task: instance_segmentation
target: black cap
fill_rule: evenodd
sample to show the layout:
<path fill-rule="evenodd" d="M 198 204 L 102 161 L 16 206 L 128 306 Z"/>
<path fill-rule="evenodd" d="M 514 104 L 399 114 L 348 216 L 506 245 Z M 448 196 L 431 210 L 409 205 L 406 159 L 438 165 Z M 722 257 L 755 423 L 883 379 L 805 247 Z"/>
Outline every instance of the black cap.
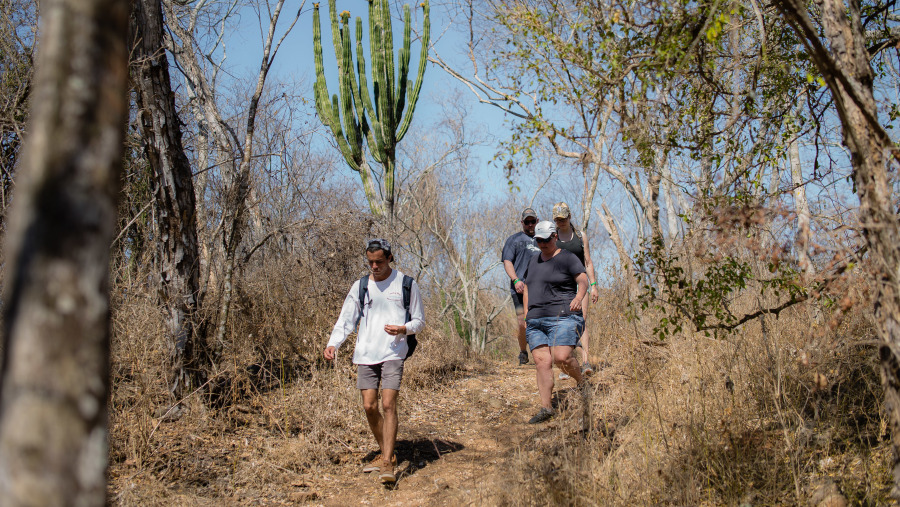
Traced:
<path fill-rule="evenodd" d="M 526 207 L 522 212 L 522 221 L 526 220 L 525 219 L 530 217 L 537 218 L 537 214 L 536 213 L 531 207 Z"/>

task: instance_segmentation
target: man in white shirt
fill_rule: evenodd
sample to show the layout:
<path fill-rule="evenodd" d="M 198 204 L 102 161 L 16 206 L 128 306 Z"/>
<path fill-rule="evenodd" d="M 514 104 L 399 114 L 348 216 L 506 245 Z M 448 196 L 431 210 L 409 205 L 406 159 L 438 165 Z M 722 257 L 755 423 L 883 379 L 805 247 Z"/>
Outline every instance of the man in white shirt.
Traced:
<path fill-rule="evenodd" d="M 405 360 L 409 351 L 407 336 L 417 334 L 424 326 L 424 310 L 417 284 L 412 280 L 408 310 L 409 321 L 403 297 L 403 273 L 390 267 L 393 257 L 390 244 L 385 239 L 374 239 L 367 242 L 365 254 L 370 270 L 362 305 L 360 299 L 360 279 L 354 283 L 345 299 L 339 319 L 335 325 L 323 354 L 326 360 L 333 360 L 338 349 L 360 322 L 352 361 L 358 365 L 357 387 L 360 391 L 367 420 L 381 452 L 363 472 L 379 472 L 383 483 L 396 483 L 394 450 L 398 428 L 397 399 Z M 381 386 L 381 411 L 378 405 L 379 382 Z"/>

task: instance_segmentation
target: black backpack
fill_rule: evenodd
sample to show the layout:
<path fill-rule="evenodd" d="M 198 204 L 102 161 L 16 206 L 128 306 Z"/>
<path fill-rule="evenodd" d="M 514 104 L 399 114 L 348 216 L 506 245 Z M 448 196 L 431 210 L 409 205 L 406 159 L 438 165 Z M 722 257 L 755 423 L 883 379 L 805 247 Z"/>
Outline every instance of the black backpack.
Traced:
<path fill-rule="evenodd" d="M 402 283 L 402 292 L 403 304 L 406 311 L 406 322 L 409 322 L 411 318 L 410 307 L 413 278 L 405 274 Z M 369 275 L 365 275 L 359 281 L 359 289 L 358 298 L 361 310 L 356 322 L 357 329 L 362 316 L 362 308 L 364 308 L 365 300 L 368 290 L 368 285 Z M 407 359 L 409 359 L 413 354 L 417 346 L 416 334 L 406 336 L 408 347 Z"/>

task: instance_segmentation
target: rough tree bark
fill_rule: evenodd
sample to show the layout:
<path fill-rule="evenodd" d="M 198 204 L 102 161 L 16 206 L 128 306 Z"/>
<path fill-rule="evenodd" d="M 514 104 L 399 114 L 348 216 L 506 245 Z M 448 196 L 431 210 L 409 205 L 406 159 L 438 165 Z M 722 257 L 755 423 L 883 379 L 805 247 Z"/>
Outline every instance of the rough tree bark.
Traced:
<path fill-rule="evenodd" d="M 805 2 L 798 0 L 778 0 L 777 5 L 797 32 L 829 87 L 842 125 L 844 142 L 850 152 L 855 188 L 860 201 L 859 213 L 872 264 L 876 291 L 873 306 L 877 332 L 883 343 L 880 349 L 885 405 L 889 417 L 894 458 L 893 463 L 894 487 L 891 495 L 900 499 L 900 221 L 892 206 L 892 192 L 884 153 L 894 145 L 878 121 L 873 91 L 874 74 L 870 65 L 858 0 L 823 0 L 821 4 L 821 21 L 826 39 L 821 39 L 807 12 Z"/>
<path fill-rule="evenodd" d="M 28 139 L 17 185 L 6 246 L 9 257 L 4 294 L 5 327 L 0 386 L 0 497 L 4 506 L 33 505 L 104 505 L 106 500 L 107 430 L 107 401 L 109 386 L 109 305 L 108 282 L 110 244 L 114 236 L 125 122 L 127 117 L 127 50 L 128 2 L 124 0 L 48 0 L 42 4 L 43 27 L 35 77 Z"/>
<path fill-rule="evenodd" d="M 202 327 L 194 322 L 194 315 L 200 304 L 199 276 L 200 260 L 196 226 L 196 206 L 191 167 L 182 145 L 182 134 L 171 84 L 166 52 L 163 48 L 163 20 L 160 0 L 134 0 L 130 26 L 133 51 L 132 75 L 136 90 L 136 99 L 147 159 L 154 173 L 154 194 L 158 226 L 157 260 L 160 279 L 158 293 L 165 320 L 168 354 L 170 360 L 167 383 L 177 405 L 191 389 L 202 384 L 210 362 L 204 343 Z"/>

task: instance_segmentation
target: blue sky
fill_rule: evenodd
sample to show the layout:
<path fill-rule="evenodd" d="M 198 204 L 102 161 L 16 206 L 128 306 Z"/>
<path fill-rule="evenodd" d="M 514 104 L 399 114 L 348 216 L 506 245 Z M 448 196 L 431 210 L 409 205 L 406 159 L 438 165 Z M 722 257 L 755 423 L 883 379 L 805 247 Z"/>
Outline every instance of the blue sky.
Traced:
<path fill-rule="evenodd" d="M 426 126 L 441 113 L 440 101 L 457 95 L 462 100 L 471 101 L 471 119 L 497 139 L 508 136 L 509 128 L 501 111 L 493 106 L 478 104 L 467 89 L 437 66 L 429 64 L 425 74 L 422 90 L 413 119 L 413 128 Z M 272 80 L 302 80 L 309 84 L 304 95 L 312 104 L 313 96 L 312 84 L 315 78 L 312 36 L 312 2 L 307 1 L 296 25 L 283 44 L 276 59 L 270 76 Z M 253 10 L 243 10 L 238 28 L 231 32 L 227 41 L 229 67 L 235 76 L 254 76 L 258 70 L 263 34 Z M 462 68 L 467 63 L 460 59 L 459 48 L 465 48 L 465 43 L 452 21 L 445 5 L 438 2 L 432 4 L 431 17 L 432 42 L 435 50 L 443 58 Z M 323 51 L 329 94 L 337 93 L 336 65 L 331 40 L 328 1 L 324 0 L 319 4 L 322 23 Z M 490 162 L 497 150 L 496 145 L 475 148 L 483 166 L 484 189 L 489 192 L 508 192 L 508 186 L 501 169 Z M 418 59 L 420 47 L 416 34 L 422 27 L 422 9 L 414 9 L 412 17 L 413 36 L 410 78 L 414 79 L 419 64 Z M 348 10 L 352 13 L 351 26 L 355 31 L 355 17 L 362 16 L 366 28 L 368 4 L 366 0 L 337 0 L 337 11 Z M 300 3 L 286 3 L 279 26 L 286 27 Z M 399 50 L 403 22 L 395 18 L 393 25 L 395 35 L 394 50 Z M 395 3 L 393 11 L 398 17 L 403 4 Z M 347 169 L 348 176 L 353 174 Z"/>

